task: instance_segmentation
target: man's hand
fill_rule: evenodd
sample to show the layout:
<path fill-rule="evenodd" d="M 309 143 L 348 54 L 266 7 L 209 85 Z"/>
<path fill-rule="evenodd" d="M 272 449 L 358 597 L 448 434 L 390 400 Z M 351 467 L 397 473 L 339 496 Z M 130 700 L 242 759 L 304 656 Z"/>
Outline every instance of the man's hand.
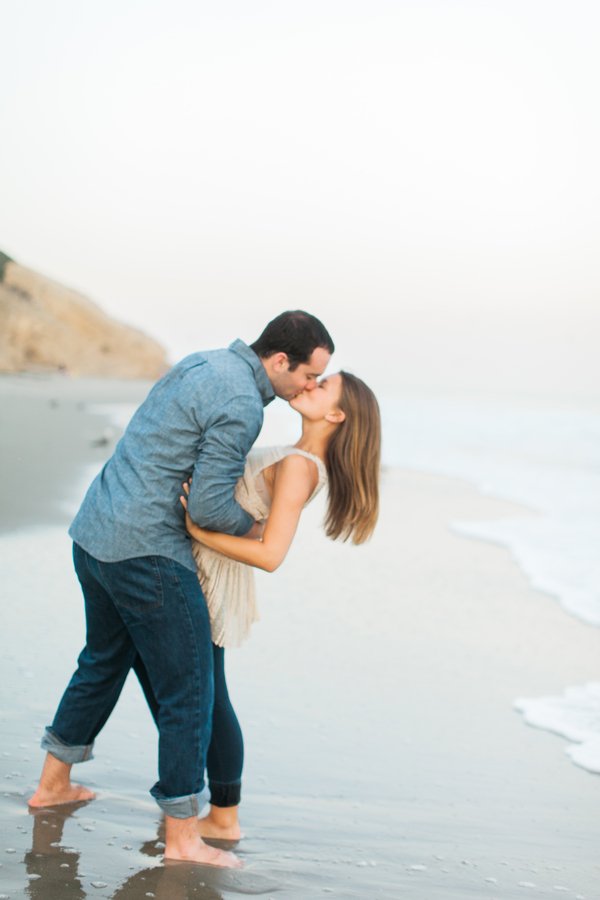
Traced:
<path fill-rule="evenodd" d="M 201 536 L 197 534 L 204 529 L 199 529 L 191 519 L 187 510 L 188 508 L 187 499 L 189 495 L 191 479 L 182 485 L 184 493 L 179 499 L 186 512 L 186 528 L 188 532 L 198 540 L 202 540 Z M 251 529 L 244 537 L 249 539 L 258 540 L 262 540 L 265 527 L 265 521 L 255 521 Z"/>
<path fill-rule="evenodd" d="M 247 538 L 257 540 L 262 540 L 263 535 L 265 526 L 265 522 L 255 521 L 252 527 L 249 532 L 244 536 Z"/>

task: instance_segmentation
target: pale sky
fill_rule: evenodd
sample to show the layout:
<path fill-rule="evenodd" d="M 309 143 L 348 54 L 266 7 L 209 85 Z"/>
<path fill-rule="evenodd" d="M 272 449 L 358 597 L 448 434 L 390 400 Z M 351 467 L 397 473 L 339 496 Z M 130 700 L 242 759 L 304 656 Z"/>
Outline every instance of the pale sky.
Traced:
<path fill-rule="evenodd" d="M 600 123 L 598 113 L 600 8 L 596 2 L 413 0 L 280 0 L 276 2 L 177 0 L 102 0 L 22 0 L 2 8 L 0 248 L 19 261 L 87 294 L 107 311 L 161 339 L 173 359 L 195 349 L 223 344 L 238 336 L 252 341 L 267 320 L 283 309 L 301 307 L 321 316 L 339 345 L 338 361 L 381 385 L 394 371 L 404 382 L 474 384 L 570 385 L 576 393 L 600 382 L 596 349 L 600 332 Z"/>

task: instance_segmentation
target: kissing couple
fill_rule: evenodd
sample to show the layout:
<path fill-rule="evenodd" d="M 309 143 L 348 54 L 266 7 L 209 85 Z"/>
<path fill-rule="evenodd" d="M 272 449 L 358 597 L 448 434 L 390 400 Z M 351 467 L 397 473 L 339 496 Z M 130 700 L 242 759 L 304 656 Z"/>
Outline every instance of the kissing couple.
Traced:
<path fill-rule="evenodd" d="M 244 640 L 257 616 L 252 567 L 272 572 L 282 563 L 293 539 L 302 510 L 323 487 L 329 492 L 324 528 L 328 537 L 362 543 L 370 537 L 377 521 L 381 431 L 378 404 L 370 388 L 346 371 L 321 378 L 335 346 L 323 323 L 305 311 L 287 311 L 272 320 L 252 345 L 237 339 L 226 349 L 192 353 L 172 368 L 152 389 L 132 418 L 115 451 L 91 485 L 71 526 L 74 564 L 85 602 L 86 642 L 51 725 L 45 729 L 42 746 L 47 752 L 39 784 L 28 805 L 35 808 L 92 800 L 96 794 L 70 780 L 71 766 L 91 758 L 94 742 L 116 704 L 131 667 L 136 672 L 158 729 L 158 780 L 150 791 L 165 815 L 165 858 L 225 867 L 242 865 L 235 854 L 208 845 L 202 837 L 240 839 L 239 812 L 244 747 L 241 729 L 227 691 L 223 652 Z M 263 423 L 263 408 L 277 396 L 287 401 L 301 417 L 301 434 L 294 446 L 252 448 Z M 199 819 L 206 771 L 210 793 L 210 813 Z"/>

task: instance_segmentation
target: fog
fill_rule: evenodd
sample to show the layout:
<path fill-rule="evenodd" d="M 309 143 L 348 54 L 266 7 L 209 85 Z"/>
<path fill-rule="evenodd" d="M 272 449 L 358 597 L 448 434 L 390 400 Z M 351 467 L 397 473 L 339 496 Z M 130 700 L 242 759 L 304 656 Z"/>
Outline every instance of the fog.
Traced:
<path fill-rule="evenodd" d="M 428 388 L 512 390 L 597 400 L 598 369 L 600 194 L 600 127 L 597 111 L 599 7 L 591 2 L 402 2 L 336 2 L 171 2 L 28 0 L 2 9 L 3 50 L 0 58 L 3 186 L 0 198 L 0 250 L 91 297 L 107 311 L 162 340 L 173 359 L 200 347 L 217 346 L 239 336 L 251 341 L 268 319 L 284 308 L 304 307 L 321 316 L 337 341 L 339 361 L 383 387 L 388 381 Z"/>

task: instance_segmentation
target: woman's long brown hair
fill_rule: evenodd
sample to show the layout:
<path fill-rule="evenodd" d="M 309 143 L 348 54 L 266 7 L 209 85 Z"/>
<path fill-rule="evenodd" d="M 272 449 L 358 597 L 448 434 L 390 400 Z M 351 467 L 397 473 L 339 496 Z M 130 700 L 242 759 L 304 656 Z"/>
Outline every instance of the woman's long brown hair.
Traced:
<path fill-rule="evenodd" d="M 361 544 L 371 536 L 378 518 L 379 506 L 379 481 L 381 446 L 381 425 L 379 407 L 373 392 L 356 376 L 342 371 L 342 391 L 339 406 L 345 414 L 345 419 L 334 432 L 330 440 L 325 461 L 328 473 L 329 494 L 325 525 L 326 534 L 334 540 L 340 538 L 345 541 L 350 538 L 354 544 Z"/>

